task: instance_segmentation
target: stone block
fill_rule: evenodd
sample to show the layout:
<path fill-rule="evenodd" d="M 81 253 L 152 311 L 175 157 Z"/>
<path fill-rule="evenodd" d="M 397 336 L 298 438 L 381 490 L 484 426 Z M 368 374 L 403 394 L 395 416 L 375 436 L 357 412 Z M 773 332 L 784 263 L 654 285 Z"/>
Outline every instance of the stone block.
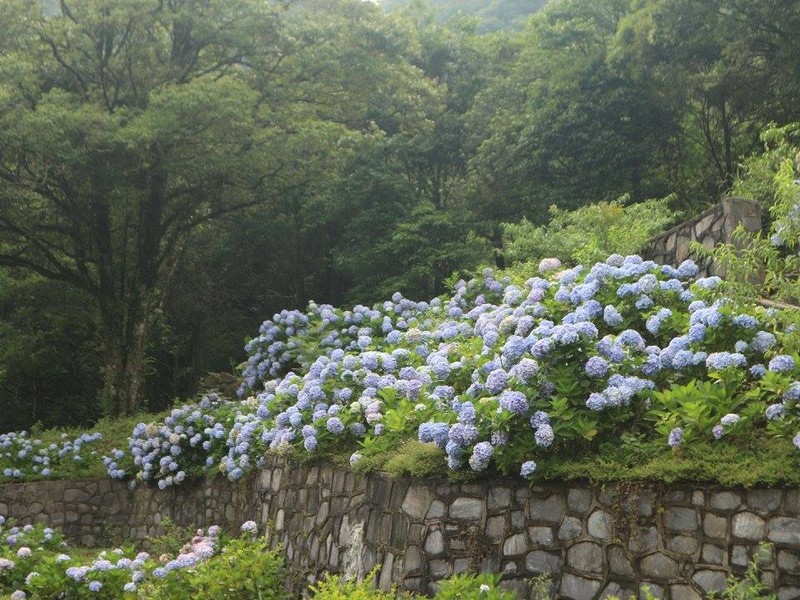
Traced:
<path fill-rule="evenodd" d="M 512 511 L 511 516 L 511 526 L 513 530 L 520 530 L 524 528 L 525 524 L 525 515 L 523 511 L 520 510 L 516 511 Z"/>
<path fill-rule="evenodd" d="M 505 509 L 510 505 L 511 495 L 509 488 L 503 487 L 494 487 L 489 487 L 489 491 L 487 500 L 487 504 L 489 512 L 493 512 Z"/>
<path fill-rule="evenodd" d="M 792 517 L 776 517 L 769 520 L 769 532 L 768 536 L 770 541 L 795 546 L 800 546 L 800 519 Z"/>
<path fill-rule="evenodd" d="M 779 489 L 758 489 L 747 491 L 747 503 L 749 508 L 762 515 L 768 515 L 774 513 L 780 506 L 783 500 L 783 491 Z"/>
<path fill-rule="evenodd" d="M 640 600 L 646 600 L 647 596 L 644 590 L 647 590 L 653 597 L 658 598 L 665 598 L 665 592 L 664 588 L 656 583 L 647 581 L 643 581 L 640 588 L 639 595 Z"/>
<path fill-rule="evenodd" d="M 732 521 L 732 533 L 734 537 L 755 541 L 763 540 L 766 534 L 766 521 L 754 513 L 748 511 L 744 511 L 733 516 Z"/>
<path fill-rule="evenodd" d="M 796 600 L 800 599 L 800 587 L 788 586 L 779 588 L 777 595 L 778 600 Z"/>
<path fill-rule="evenodd" d="M 484 501 L 478 499 L 465 497 L 459 497 L 450 504 L 449 517 L 452 519 L 469 521 L 472 520 L 478 520 L 482 519 L 485 511 L 485 505 Z"/>
<path fill-rule="evenodd" d="M 710 504 L 713 509 L 724 511 L 731 511 L 735 510 L 741 506 L 742 502 L 741 496 L 737 493 L 726 491 L 711 494 Z"/>
<path fill-rule="evenodd" d="M 731 552 L 730 563 L 736 566 L 743 567 L 747 566 L 748 562 L 748 554 L 746 546 L 736 545 L 731 548 Z"/>
<path fill-rule="evenodd" d="M 594 597 L 600 589 L 602 584 L 601 581 L 581 577 L 566 572 L 561 578 L 560 593 L 560 597 L 575 600 L 585 600 Z"/>
<path fill-rule="evenodd" d="M 724 590 L 727 588 L 727 575 L 725 571 L 707 570 L 702 570 L 697 572 L 692 576 L 692 580 L 707 594 L 712 592 L 716 592 Z"/>
<path fill-rule="evenodd" d="M 442 559 L 436 559 L 429 562 L 429 573 L 431 578 L 435 580 L 445 579 L 452 574 L 452 565 L 448 560 Z"/>
<path fill-rule="evenodd" d="M 641 560 L 640 565 L 641 572 L 644 576 L 660 580 L 671 580 L 677 578 L 679 573 L 679 565 L 674 559 L 662 553 L 658 552 L 647 556 Z"/>
<path fill-rule="evenodd" d="M 430 490 L 425 485 L 413 485 L 409 487 L 402 504 L 402 510 L 411 518 L 415 520 L 420 520 L 424 518 L 430 507 L 433 496 Z"/>
<path fill-rule="evenodd" d="M 392 585 L 394 561 L 394 554 L 388 551 L 384 556 L 378 581 L 378 588 L 384 591 L 388 591 Z"/>
<path fill-rule="evenodd" d="M 658 548 L 659 538 L 659 534 L 656 527 L 650 527 L 648 528 L 634 528 L 628 540 L 628 550 L 634 554 L 643 554 L 651 552 Z"/>
<path fill-rule="evenodd" d="M 777 555 L 777 565 L 780 570 L 792 573 L 800 573 L 800 556 L 796 553 L 784 550 L 780 550 Z"/>
<path fill-rule="evenodd" d="M 425 519 L 428 520 L 440 519 L 444 516 L 445 512 L 445 504 L 439 500 L 435 500 L 431 503 L 430 507 L 425 515 Z"/>
<path fill-rule="evenodd" d="M 550 552 L 542 550 L 535 550 L 526 554 L 525 565 L 528 572 L 534 574 L 539 574 L 543 573 L 556 574 L 561 570 L 562 561 L 560 553 Z"/>
<path fill-rule="evenodd" d="M 422 555 L 418 546 L 414 545 L 406 547 L 404 554 L 404 569 L 406 574 L 411 574 L 419 570 L 422 564 Z"/>
<path fill-rule="evenodd" d="M 484 530 L 486 537 L 492 540 L 499 540 L 505 536 L 505 515 L 497 515 L 499 516 L 488 517 Z"/>
<path fill-rule="evenodd" d="M 608 555 L 609 567 L 611 574 L 628 578 L 635 578 L 635 572 L 624 550 L 621 546 L 612 546 L 608 548 Z"/>
<path fill-rule="evenodd" d="M 591 490 L 584 488 L 570 488 L 567 494 L 567 507 L 570 512 L 576 513 L 582 515 L 587 512 L 591 505 L 592 499 L 592 495 Z"/>
<path fill-rule="evenodd" d="M 602 540 L 610 540 L 613 535 L 614 526 L 613 517 L 607 512 L 603 510 L 595 510 L 589 517 L 587 523 L 587 530 L 589 535 L 594 538 Z"/>
<path fill-rule="evenodd" d="M 671 600 L 703 600 L 703 596 L 692 587 L 687 585 L 674 585 L 670 587 L 670 596 Z"/>
<path fill-rule="evenodd" d="M 559 525 L 564 515 L 564 503 L 561 495 L 552 495 L 544 499 L 531 499 L 529 505 L 528 510 L 529 517 L 532 521 L 537 522 L 554 524 Z"/>
<path fill-rule="evenodd" d="M 667 549 L 671 552 L 684 555 L 693 555 L 698 549 L 700 544 L 696 538 L 687 536 L 679 535 L 669 539 L 667 543 Z"/>
<path fill-rule="evenodd" d="M 527 547 L 527 539 L 525 533 L 517 533 L 507 538 L 503 544 L 503 555 L 507 557 L 510 556 L 517 556 L 525 554 Z"/>
<path fill-rule="evenodd" d="M 572 568 L 581 571 L 589 573 L 602 573 L 604 560 L 604 556 L 603 547 L 599 544 L 592 542 L 580 542 L 572 546 L 567 550 L 566 557 L 567 565 Z"/>
<path fill-rule="evenodd" d="M 701 562 L 707 564 L 718 565 L 722 565 L 724 561 L 725 552 L 724 548 L 711 544 L 703 544 L 701 556 Z"/>
<path fill-rule="evenodd" d="M 696 508 L 670 507 L 665 511 L 664 520 L 665 527 L 670 531 L 685 532 L 695 531 L 698 526 L 698 514 Z"/>
<path fill-rule="evenodd" d="M 436 529 L 429 532 L 426 539 L 424 547 L 426 553 L 433 556 L 441 554 L 445 551 L 445 546 L 443 534 L 440 530 Z"/>
<path fill-rule="evenodd" d="M 553 545 L 554 541 L 553 529 L 550 527 L 536 526 L 538 527 L 530 527 L 528 530 L 529 537 L 531 542 L 534 546 L 540 546 L 549 547 Z"/>
<path fill-rule="evenodd" d="M 726 518 L 708 512 L 703 519 L 703 530 L 706 536 L 713 538 L 723 539 L 727 537 L 728 533 L 728 524 Z"/>
<path fill-rule="evenodd" d="M 565 542 L 575 540 L 581 537 L 583 533 L 583 526 L 581 520 L 575 517 L 566 516 L 558 530 L 558 539 Z"/>

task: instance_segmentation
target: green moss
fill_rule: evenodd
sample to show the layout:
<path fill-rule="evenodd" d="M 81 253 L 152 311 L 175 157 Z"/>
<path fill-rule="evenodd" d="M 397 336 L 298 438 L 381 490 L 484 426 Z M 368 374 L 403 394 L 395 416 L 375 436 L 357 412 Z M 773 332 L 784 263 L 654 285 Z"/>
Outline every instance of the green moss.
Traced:
<path fill-rule="evenodd" d="M 710 483 L 733 487 L 800 485 L 800 454 L 789 440 L 776 438 L 758 440 L 745 447 L 721 443 L 699 442 L 678 450 L 669 449 L 662 440 L 648 441 L 626 435 L 615 445 L 608 444 L 594 451 L 588 451 L 580 456 L 566 456 L 556 453 L 551 456 L 537 457 L 536 481 L 553 481 L 586 480 L 599 484 L 626 481 L 658 481 L 666 483 Z M 431 444 L 425 444 L 409 439 L 393 452 L 375 456 L 364 456 L 353 469 L 360 473 L 384 471 L 396 477 L 438 478 L 460 483 L 469 482 L 498 475 L 494 470 L 481 474 L 468 470 L 452 471 L 447 469 L 444 451 Z M 340 456 L 337 464 L 346 464 Z"/>
<path fill-rule="evenodd" d="M 634 449 L 629 445 L 621 444 L 615 448 L 603 448 L 596 454 L 577 458 L 549 457 L 538 461 L 537 480 L 567 480 L 584 479 L 599 483 L 635 480 L 659 481 L 667 483 L 717 483 L 725 486 L 790 485 L 800 485 L 800 455 L 789 440 L 781 439 L 768 439 L 764 438 L 744 447 L 718 443 L 696 443 L 683 449 L 673 451 L 661 442 L 639 442 Z"/>
<path fill-rule="evenodd" d="M 447 465 L 444 451 L 433 444 L 422 443 L 416 440 L 408 440 L 384 463 L 383 469 L 396 477 L 442 478 L 447 476 Z"/>

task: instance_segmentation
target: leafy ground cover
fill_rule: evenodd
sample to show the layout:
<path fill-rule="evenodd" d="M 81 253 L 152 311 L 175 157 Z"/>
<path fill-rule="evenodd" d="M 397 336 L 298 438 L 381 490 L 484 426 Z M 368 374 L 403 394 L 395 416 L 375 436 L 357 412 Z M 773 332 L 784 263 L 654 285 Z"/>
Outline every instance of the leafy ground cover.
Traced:
<path fill-rule="evenodd" d="M 130 546 L 100 551 L 91 557 L 86 549 L 70 548 L 57 531 L 40 525 L 12 526 L 3 522 L 0 526 L 0 592 L 15 600 L 27 598 L 109 598 L 167 598 L 171 599 L 208 598 L 289 598 L 286 589 L 286 573 L 280 551 L 268 551 L 266 538 L 257 536 L 255 523 L 244 524 L 241 538 L 227 538 L 216 525 L 197 531 L 194 536 L 173 553 L 157 555 L 138 551 Z"/>

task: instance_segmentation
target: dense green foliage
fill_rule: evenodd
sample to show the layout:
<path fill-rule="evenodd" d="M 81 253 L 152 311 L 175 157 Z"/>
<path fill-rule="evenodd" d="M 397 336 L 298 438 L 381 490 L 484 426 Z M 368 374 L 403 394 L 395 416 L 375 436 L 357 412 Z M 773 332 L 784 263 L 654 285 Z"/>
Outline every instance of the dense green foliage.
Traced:
<path fill-rule="evenodd" d="M 545 225 L 537 226 L 525 219 L 520 222 L 504 225 L 504 246 L 508 260 L 515 262 L 525 262 L 534 257 L 556 257 L 566 264 L 587 264 L 599 261 L 615 252 L 623 254 L 635 254 L 643 250 L 654 235 L 660 232 L 676 218 L 668 206 L 668 199 L 647 201 L 627 206 L 621 201 L 595 203 L 570 211 L 559 210 L 557 206 L 550 207 L 550 221 Z"/>
<path fill-rule="evenodd" d="M 100 414 L 164 408 L 176 397 L 192 394 L 208 371 L 227 371 L 242 358 L 240 346 L 254 322 L 284 307 L 302 307 L 312 298 L 322 302 L 373 302 L 397 290 L 412 298 L 443 294 L 446 277 L 554 245 L 550 241 L 522 244 L 559 209 L 554 230 L 567 210 L 628 195 L 632 203 L 672 194 L 669 208 L 692 213 L 714 202 L 730 187 L 772 205 L 771 174 L 795 146 L 800 103 L 798 35 L 800 12 L 796 2 L 621 0 L 490 1 L 452 2 L 375 4 L 358 0 L 171 2 L 148 0 L 53 2 L 8 0 L 0 8 L 0 263 L 2 267 L 0 346 L 1 429 L 94 421 Z M 765 138 L 766 150 L 758 136 L 774 123 L 783 128 Z"/>
<path fill-rule="evenodd" d="M 518 30 L 523 28 L 526 20 L 530 15 L 538 11 L 546 4 L 546 0 L 429 0 L 425 3 L 418 0 L 376 0 L 383 9 L 390 11 L 395 11 L 412 7 L 418 10 L 422 6 L 428 8 L 434 15 L 437 21 L 444 22 L 457 17 L 469 17 L 477 20 L 478 24 L 477 31 L 482 33 L 500 30 Z"/>

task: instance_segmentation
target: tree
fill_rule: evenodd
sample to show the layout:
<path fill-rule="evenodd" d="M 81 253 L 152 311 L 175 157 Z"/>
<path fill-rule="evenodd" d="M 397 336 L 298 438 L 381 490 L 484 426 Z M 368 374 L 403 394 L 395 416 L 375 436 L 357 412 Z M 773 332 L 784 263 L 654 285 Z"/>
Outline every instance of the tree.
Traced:
<path fill-rule="evenodd" d="M 659 100 L 658 91 L 639 86 L 637 80 L 610 60 L 609 49 L 619 24 L 629 10 L 629 0 L 603 0 L 589 3 L 578 0 L 565 0 L 552 3 L 531 18 L 527 30 L 519 36 L 509 71 L 496 78 L 478 98 L 471 112 L 472 129 L 478 139 L 475 152 L 469 159 L 475 209 L 489 222 L 497 223 L 493 238 L 498 246 L 502 242 L 499 224 L 525 217 L 539 224 L 547 219 L 550 204 L 569 209 L 594 201 L 613 199 L 629 192 L 635 201 L 667 193 L 663 165 L 670 152 L 670 141 L 677 117 Z"/>
<path fill-rule="evenodd" d="M 694 2 L 690 0 L 650 0 L 639 4 L 620 24 L 613 52 L 620 60 L 628 62 L 639 74 L 648 74 L 651 84 L 668 90 L 673 103 L 681 105 L 683 150 L 682 181 L 691 182 L 688 195 L 698 188 L 715 199 L 720 190 L 729 188 L 738 170 L 740 159 L 758 148 L 759 132 L 772 121 L 783 124 L 800 118 L 798 75 L 800 71 L 800 46 L 796 32 L 800 26 L 800 5 L 792 0 L 776 0 L 768 2 L 751 2 L 747 0 L 710 0 L 706 2 Z"/>
<path fill-rule="evenodd" d="M 296 182 L 297 174 L 286 174 L 280 155 L 268 151 L 287 136 L 286 131 L 269 125 L 264 98 L 251 84 L 254 75 L 268 73 L 281 60 L 278 33 L 280 3 L 251 0 L 104 0 L 60 1 L 60 16 L 44 16 L 36 2 L 13 0 L 4 8 L 12 37 L 0 53 L 0 95 L 4 100 L 0 114 L 0 265 L 19 267 L 79 289 L 94 299 L 104 360 L 106 409 L 112 415 L 133 413 L 142 405 L 142 384 L 152 316 L 192 233 L 219 217 L 255 205 L 265 205 Z"/>

